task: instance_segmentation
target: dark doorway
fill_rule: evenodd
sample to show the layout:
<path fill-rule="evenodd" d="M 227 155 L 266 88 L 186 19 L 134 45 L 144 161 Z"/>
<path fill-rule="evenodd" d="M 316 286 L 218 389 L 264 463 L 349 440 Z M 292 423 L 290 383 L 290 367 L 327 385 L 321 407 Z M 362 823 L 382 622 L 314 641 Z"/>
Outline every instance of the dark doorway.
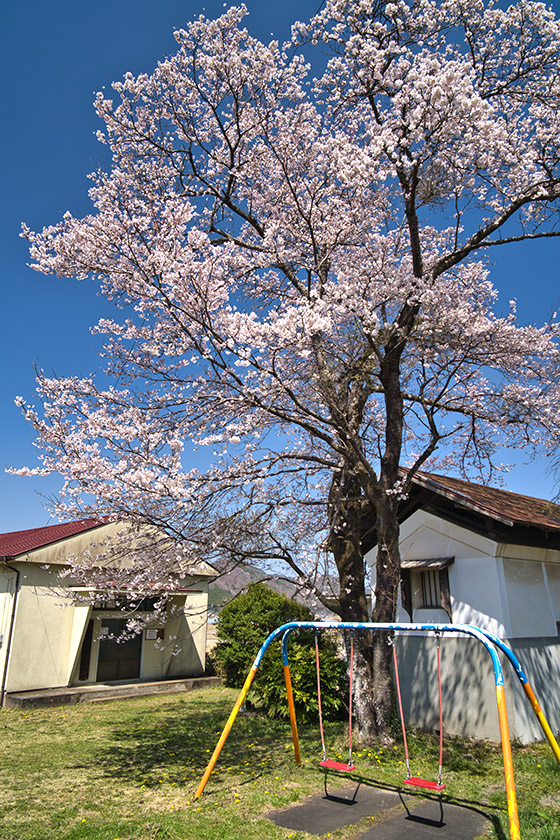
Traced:
<path fill-rule="evenodd" d="M 126 620 L 120 619 L 110 619 L 102 618 L 101 623 L 103 634 L 99 640 L 99 651 L 97 673 L 97 681 L 101 682 L 134 679 L 140 678 L 140 662 L 142 642 L 142 634 L 137 635 L 130 639 L 118 641 L 119 637 L 125 631 Z"/>

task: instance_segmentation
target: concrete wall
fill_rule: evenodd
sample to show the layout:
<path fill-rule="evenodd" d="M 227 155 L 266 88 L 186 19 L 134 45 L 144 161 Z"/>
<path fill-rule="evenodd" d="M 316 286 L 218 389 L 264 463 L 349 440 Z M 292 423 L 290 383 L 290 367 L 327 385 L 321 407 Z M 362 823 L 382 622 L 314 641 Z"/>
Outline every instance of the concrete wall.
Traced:
<path fill-rule="evenodd" d="M 36 565 L 13 562 L 12 566 L 20 572 L 19 588 L 5 688 L 6 692 L 28 690 L 43 687 L 67 686 L 70 651 L 73 634 L 74 610 L 72 606 L 64 605 L 63 599 L 52 591 L 54 582 L 53 571 L 44 569 Z"/>
<path fill-rule="evenodd" d="M 500 740 L 494 677 L 490 657 L 482 645 L 474 639 L 445 635 L 441 642 L 442 682 L 442 700 L 444 733 Z M 434 637 L 399 636 L 397 643 L 400 681 L 407 724 L 431 731 L 438 729 L 437 663 Z M 560 638 L 555 637 L 548 639 L 518 639 L 510 641 L 510 645 L 525 671 L 546 717 L 554 731 L 558 731 L 560 719 Z M 511 737 L 526 743 L 543 738 L 542 731 L 519 682 L 507 660 L 501 656 L 506 692 L 508 717 Z"/>
<path fill-rule="evenodd" d="M 491 659 L 484 647 L 477 640 L 447 635 L 441 640 L 442 702 L 444 734 L 474 736 L 499 741 L 500 735 L 496 702 L 495 684 Z M 402 695 L 406 723 L 430 731 L 439 730 L 439 714 L 436 643 L 433 636 L 404 635 L 397 638 L 397 652 Z"/>
<path fill-rule="evenodd" d="M 549 638 L 521 638 L 508 640 L 510 646 L 519 660 L 538 699 L 540 705 L 554 733 L 560 732 L 560 638 L 556 636 Z M 544 737 L 522 689 L 518 681 L 511 679 L 514 701 L 509 703 L 508 711 L 513 721 L 512 731 L 523 743 Z"/>

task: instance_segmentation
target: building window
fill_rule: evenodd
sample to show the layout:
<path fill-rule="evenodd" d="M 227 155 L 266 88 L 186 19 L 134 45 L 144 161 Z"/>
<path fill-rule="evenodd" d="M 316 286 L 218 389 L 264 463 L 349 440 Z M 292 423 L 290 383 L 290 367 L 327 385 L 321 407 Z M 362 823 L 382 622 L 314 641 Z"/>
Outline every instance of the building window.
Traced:
<path fill-rule="evenodd" d="M 416 606 L 427 608 L 439 608 L 442 606 L 441 602 L 440 569 L 430 569 L 417 573 L 419 580 L 419 592 L 421 600 Z"/>
<path fill-rule="evenodd" d="M 401 590 L 402 604 L 412 622 L 414 618 L 414 610 L 423 608 L 443 609 L 452 622 L 451 600 L 450 596 L 448 568 L 453 562 L 455 558 L 440 558 L 429 560 L 408 560 L 402 562 L 401 573 Z"/>

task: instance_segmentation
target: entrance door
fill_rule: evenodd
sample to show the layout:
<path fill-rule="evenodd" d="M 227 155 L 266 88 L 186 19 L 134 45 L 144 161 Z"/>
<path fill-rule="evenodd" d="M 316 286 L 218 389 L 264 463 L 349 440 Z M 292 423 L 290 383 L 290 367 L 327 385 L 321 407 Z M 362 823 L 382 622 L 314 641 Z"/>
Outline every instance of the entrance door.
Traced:
<path fill-rule="evenodd" d="M 142 642 L 142 635 L 139 634 L 130 639 L 118 641 L 119 637 L 125 631 L 126 620 L 120 619 L 110 619 L 102 618 L 101 623 L 102 630 L 104 635 L 99 638 L 99 649 L 97 673 L 97 681 L 102 682 L 135 679 L 139 678 L 140 672 L 140 662 Z M 104 638 L 105 634 L 116 638 Z"/>

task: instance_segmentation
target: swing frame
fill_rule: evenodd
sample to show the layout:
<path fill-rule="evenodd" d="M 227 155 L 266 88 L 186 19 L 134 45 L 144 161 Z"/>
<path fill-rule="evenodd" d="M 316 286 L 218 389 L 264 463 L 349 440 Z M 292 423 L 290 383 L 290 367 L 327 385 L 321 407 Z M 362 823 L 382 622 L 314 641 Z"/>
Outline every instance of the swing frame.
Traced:
<path fill-rule="evenodd" d="M 520 840 L 520 834 L 509 729 L 506 706 L 503 672 L 498 654 L 498 649 L 504 654 L 516 673 L 533 711 L 550 746 L 560 765 L 560 749 L 520 663 L 510 648 L 494 635 L 473 625 L 366 622 L 291 622 L 280 626 L 265 639 L 253 663 L 195 793 L 195 800 L 201 796 L 213 770 L 239 711 L 247 695 L 266 649 L 277 637 L 282 636 L 282 655 L 294 750 L 294 757 L 297 764 L 301 764 L 301 759 L 288 657 L 288 641 L 291 634 L 300 629 L 374 630 L 430 633 L 437 630 L 442 634 L 455 633 L 473 637 L 485 647 L 492 660 L 494 675 L 504 770 L 511 840 Z"/>

